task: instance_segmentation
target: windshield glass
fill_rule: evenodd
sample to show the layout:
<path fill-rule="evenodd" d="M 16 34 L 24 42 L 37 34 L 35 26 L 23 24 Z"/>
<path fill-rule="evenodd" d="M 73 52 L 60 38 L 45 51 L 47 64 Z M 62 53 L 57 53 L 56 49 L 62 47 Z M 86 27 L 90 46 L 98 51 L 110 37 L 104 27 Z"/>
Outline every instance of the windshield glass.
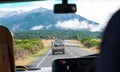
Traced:
<path fill-rule="evenodd" d="M 100 51 L 100 45 L 103 32 L 108 21 L 112 15 L 120 6 L 119 4 L 120 2 L 119 0 L 92 0 L 70 0 L 69 3 L 73 3 L 77 4 L 77 12 L 74 14 L 54 14 L 53 11 L 53 5 L 57 3 L 61 3 L 61 1 L 59 0 L 50 0 L 46 1 L 38 1 L 30 2 L 10 3 L 4 3 L 0 4 L 0 25 L 7 27 L 11 32 L 13 37 L 14 43 L 15 64 L 17 65 L 21 65 L 31 67 L 51 67 L 52 65 L 52 61 L 57 58 L 72 57 L 79 57 L 87 55 L 99 53 Z M 51 45 L 56 41 L 58 42 L 54 44 L 61 44 L 61 46 L 63 42 L 64 48 L 62 47 L 55 48 Z"/>

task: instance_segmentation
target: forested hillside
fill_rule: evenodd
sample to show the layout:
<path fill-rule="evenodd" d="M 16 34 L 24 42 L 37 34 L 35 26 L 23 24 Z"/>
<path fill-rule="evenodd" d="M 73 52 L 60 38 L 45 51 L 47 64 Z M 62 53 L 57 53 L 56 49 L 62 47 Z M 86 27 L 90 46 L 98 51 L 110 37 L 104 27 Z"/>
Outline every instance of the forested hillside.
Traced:
<path fill-rule="evenodd" d="M 85 30 L 78 31 L 80 30 L 76 31 L 78 30 L 30 30 L 32 31 L 27 31 L 13 32 L 14 34 L 14 38 L 17 39 L 27 39 L 25 38 L 29 39 L 33 38 L 48 39 L 56 38 L 61 39 L 73 39 L 82 40 L 80 39 L 84 37 L 95 38 L 100 38 L 101 36 L 101 32 L 92 32 Z"/>

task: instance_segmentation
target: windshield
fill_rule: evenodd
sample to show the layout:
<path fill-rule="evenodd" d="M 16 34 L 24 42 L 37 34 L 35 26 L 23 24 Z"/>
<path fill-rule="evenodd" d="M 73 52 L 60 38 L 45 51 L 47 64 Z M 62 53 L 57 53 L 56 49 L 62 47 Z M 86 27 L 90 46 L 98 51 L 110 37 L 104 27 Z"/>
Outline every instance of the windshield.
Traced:
<path fill-rule="evenodd" d="M 119 0 L 109 0 L 111 1 L 105 0 L 90 0 L 92 1 L 86 0 L 70 0 L 69 3 L 73 3 L 77 4 L 77 12 L 74 14 L 54 14 L 53 11 L 53 5 L 57 3 L 61 3 L 61 1 L 59 0 L 50 0 L 46 1 L 38 1 L 30 2 L 10 3 L 4 3 L 0 4 L 0 25 L 7 27 L 10 30 L 13 37 L 14 43 L 15 64 L 20 66 L 20 65 L 24 66 L 33 67 L 51 67 L 52 65 L 52 61 L 57 58 L 74 57 L 81 57 L 86 55 L 95 54 L 100 52 L 100 46 L 102 35 L 108 21 L 112 15 L 120 6 L 119 4 L 120 2 Z M 56 44 L 64 45 L 64 48 L 55 48 L 51 45 L 55 43 Z M 57 42 L 57 43 L 54 42 L 58 41 Z"/>

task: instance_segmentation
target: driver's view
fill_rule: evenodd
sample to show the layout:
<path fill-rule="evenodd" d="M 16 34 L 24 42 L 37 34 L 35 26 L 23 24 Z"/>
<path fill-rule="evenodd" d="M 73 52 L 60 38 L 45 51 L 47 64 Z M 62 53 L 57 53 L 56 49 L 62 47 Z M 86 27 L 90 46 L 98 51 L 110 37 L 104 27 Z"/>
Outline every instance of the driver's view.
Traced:
<path fill-rule="evenodd" d="M 117 30 L 112 24 L 110 29 L 109 28 L 109 24 L 107 28 L 106 26 L 112 21 L 109 22 L 110 19 L 114 14 L 120 7 L 120 1 L 118 0 L 63 0 L 33 0 L 16 1 L 13 0 L 9 1 L 1 1 L 0 4 L 0 59 L 0 72 L 96 72 L 106 72 L 110 71 L 113 72 L 117 70 L 117 69 L 112 71 L 112 66 L 111 64 L 112 64 L 116 65 L 112 61 L 116 61 L 117 64 L 117 60 L 114 60 L 112 53 L 112 49 L 118 38 L 117 33 L 112 30 L 113 28 Z M 111 68 L 110 70 L 105 70 L 106 67 Z M 106 58 L 110 59 L 113 58 L 110 62 Z M 113 31 L 115 33 L 110 33 Z M 104 48 L 108 48 L 109 52 L 108 50 Z M 111 48 L 109 51 L 109 47 Z M 111 53 L 110 55 L 109 57 L 109 53 Z M 111 65 L 110 67 L 107 65 Z M 115 48 L 117 48 L 116 45 Z M 111 23 L 114 24 L 113 22 Z"/>

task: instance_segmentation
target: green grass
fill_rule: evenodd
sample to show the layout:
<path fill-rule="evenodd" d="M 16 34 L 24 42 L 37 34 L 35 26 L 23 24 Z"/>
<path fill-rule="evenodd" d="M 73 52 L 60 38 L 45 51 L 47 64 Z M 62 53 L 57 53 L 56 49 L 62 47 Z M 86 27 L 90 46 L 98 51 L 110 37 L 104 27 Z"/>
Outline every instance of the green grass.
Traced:
<path fill-rule="evenodd" d="M 43 44 L 39 38 L 39 40 L 37 39 L 18 39 L 20 40 L 15 40 L 15 44 L 18 49 L 25 50 L 31 49 L 32 47 L 36 45 L 38 48 L 44 48 Z"/>

